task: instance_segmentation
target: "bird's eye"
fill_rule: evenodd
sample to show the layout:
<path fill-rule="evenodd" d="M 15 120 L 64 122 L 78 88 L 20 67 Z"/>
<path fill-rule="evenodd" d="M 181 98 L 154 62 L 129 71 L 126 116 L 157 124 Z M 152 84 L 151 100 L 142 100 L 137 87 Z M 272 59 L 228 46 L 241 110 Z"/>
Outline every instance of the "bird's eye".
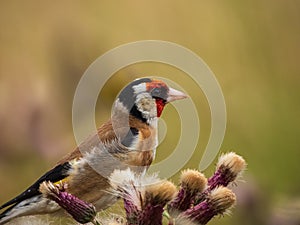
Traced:
<path fill-rule="evenodd" d="M 161 89 L 159 88 L 154 88 L 151 92 L 152 96 L 156 97 L 160 96 L 161 92 Z"/>

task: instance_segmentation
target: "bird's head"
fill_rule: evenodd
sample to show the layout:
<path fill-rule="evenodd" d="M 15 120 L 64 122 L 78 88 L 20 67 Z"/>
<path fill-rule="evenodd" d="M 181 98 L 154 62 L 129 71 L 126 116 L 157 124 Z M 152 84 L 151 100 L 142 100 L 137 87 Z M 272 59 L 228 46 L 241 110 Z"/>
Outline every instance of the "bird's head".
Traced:
<path fill-rule="evenodd" d="M 163 110 L 166 104 L 173 101 L 186 98 L 188 96 L 183 93 L 168 86 L 164 81 L 147 78 L 141 78 L 136 80 L 135 80 L 126 86 L 120 93 L 118 97 L 118 101 L 128 110 L 129 114 L 145 122 L 149 122 L 152 118 L 160 117 Z"/>

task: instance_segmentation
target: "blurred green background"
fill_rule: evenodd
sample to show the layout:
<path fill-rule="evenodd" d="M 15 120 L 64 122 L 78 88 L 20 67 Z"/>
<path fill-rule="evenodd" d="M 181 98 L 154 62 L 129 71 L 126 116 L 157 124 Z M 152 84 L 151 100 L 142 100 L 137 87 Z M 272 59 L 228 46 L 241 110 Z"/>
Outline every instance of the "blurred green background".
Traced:
<path fill-rule="evenodd" d="M 299 164 L 300 104 L 300 62 L 300 1 L 292 0 L 280 1 L 276 0 L 232 1 L 103 1 L 14 1 L 2 0 L 0 4 L 0 141 L 0 202 L 4 202 L 19 193 L 49 168 L 62 156 L 73 149 L 75 145 L 72 128 L 72 102 L 74 93 L 79 80 L 89 65 L 98 57 L 107 51 L 122 44 L 140 40 L 154 39 L 174 42 L 188 48 L 200 56 L 214 72 L 222 88 L 226 102 L 228 115 L 226 135 L 221 150 L 223 152 L 232 150 L 243 156 L 249 164 L 244 177 L 245 183 L 239 183 L 237 188 L 238 202 L 232 216 L 216 219 L 209 224 L 300 224 L 300 168 Z M 140 63 L 122 69 L 111 78 L 102 91 L 97 106 L 97 120 L 98 126 L 108 118 L 113 100 L 122 87 L 136 77 L 151 75 L 166 77 L 180 84 L 192 98 L 198 110 L 201 123 L 201 134 L 197 148 L 192 158 L 184 167 L 197 168 L 209 136 L 210 126 L 210 113 L 205 97 L 197 85 L 184 73 L 170 66 L 157 63 Z M 164 159 L 172 152 L 172 147 L 176 145 L 173 140 L 178 138 L 178 115 L 173 106 L 169 106 L 161 117 L 167 124 L 168 134 L 158 149 L 157 161 Z M 203 172 L 210 176 L 214 169 L 213 165 Z M 178 175 L 172 179 L 177 182 Z"/>

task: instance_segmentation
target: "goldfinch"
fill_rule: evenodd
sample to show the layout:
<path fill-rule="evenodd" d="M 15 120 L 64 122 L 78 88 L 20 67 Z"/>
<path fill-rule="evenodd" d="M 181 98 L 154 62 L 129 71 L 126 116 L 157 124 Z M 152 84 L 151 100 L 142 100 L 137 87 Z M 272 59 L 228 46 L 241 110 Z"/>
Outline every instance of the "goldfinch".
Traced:
<path fill-rule="evenodd" d="M 117 198 L 109 192 L 110 185 L 108 179 L 114 170 L 130 168 L 138 173 L 144 173 L 153 161 L 157 145 L 157 122 L 166 104 L 173 101 L 186 98 L 185 94 L 169 87 L 163 81 L 147 78 L 140 78 L 132 82 L 123 89 L 114 103 L 112 112 L 111 119 L 101 126 L 96 134 L 88 138 L 74 150 L 57 163 L 53 168 L 42 176 L 33 184 L 21 194 L 1 206 L 0 210 L 4 210 L 0 215 L 0 224 L 4 224 L 14 218 L 28 215 L 41 214 L 59 213 L 63 211 L 55 202 L 43 197 L 39 190 L 40 184 L 46 181 L 50 181 L 54 183 L 64 183 L 69 193 L 89 203 L 93 203 L 98 211 L 106 208 L 116 202 Z"/>

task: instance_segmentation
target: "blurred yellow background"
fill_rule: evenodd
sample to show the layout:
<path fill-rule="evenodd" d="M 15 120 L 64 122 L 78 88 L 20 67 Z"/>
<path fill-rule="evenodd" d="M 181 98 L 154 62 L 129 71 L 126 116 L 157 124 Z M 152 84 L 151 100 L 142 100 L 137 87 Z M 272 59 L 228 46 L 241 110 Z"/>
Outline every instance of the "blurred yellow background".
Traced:
<path fill-rule="evenodd" d="M 222 88 L 227 106 L 227 129 L 221 151 L 235 151 L 246 159 L 248 166 L 244 179 L 247 183 L 237 183 L 238 204 L 232 216 L 214 220 L 209 224 L 299 224 L 300 204 L 300 168 L 299 164 L 300 106 L 300 62 L 300 1 L 293 0 L 279 1 L 264 0 L 244 1 L 123 1 L 17 1 L 13 0 L 0 3 L 0 140 L 0 202 L 2 203 L 22 191 L 54 164 L 62 156 L 73 149 L 76 144 L 74 140 L 72 126 L 72 103 L 75 90 L 79 80 L 89 65 L 98 57 L 107 51 L 122 44 L 134 41 L 152 39 L 174 42 L 188 48 L 200 56 L 214 72 Z M 157 63 L 141 63 L 124 68 L 113 76 L 102 91 L 97 106 L 97 120 L 98 126 L 108 118 L 113 100 L 122 87 L 136 77 L 151 75 L 166 77 L 179 83 L 186 89 L 196 105 L 201 123 L 201 134 L 197 150 L 185 167 L 197 168 L 207 142 L 210 130 L 210 113 L 205 97 L 199 88 L 182 72 L 170 66 Z M 169 105 L 162 117 L 168 127 L 168 134 L 158 150 L 157 161 L 161 160 L 170 154 L 167 149 L 172 149 L 177 124 L 173 119 L 178 117 L 174 108 Z M 210 176 L 214 169 L 213 165 L 203 172 Z M 172 179 L 177 182 L 178 175 Z"/>

